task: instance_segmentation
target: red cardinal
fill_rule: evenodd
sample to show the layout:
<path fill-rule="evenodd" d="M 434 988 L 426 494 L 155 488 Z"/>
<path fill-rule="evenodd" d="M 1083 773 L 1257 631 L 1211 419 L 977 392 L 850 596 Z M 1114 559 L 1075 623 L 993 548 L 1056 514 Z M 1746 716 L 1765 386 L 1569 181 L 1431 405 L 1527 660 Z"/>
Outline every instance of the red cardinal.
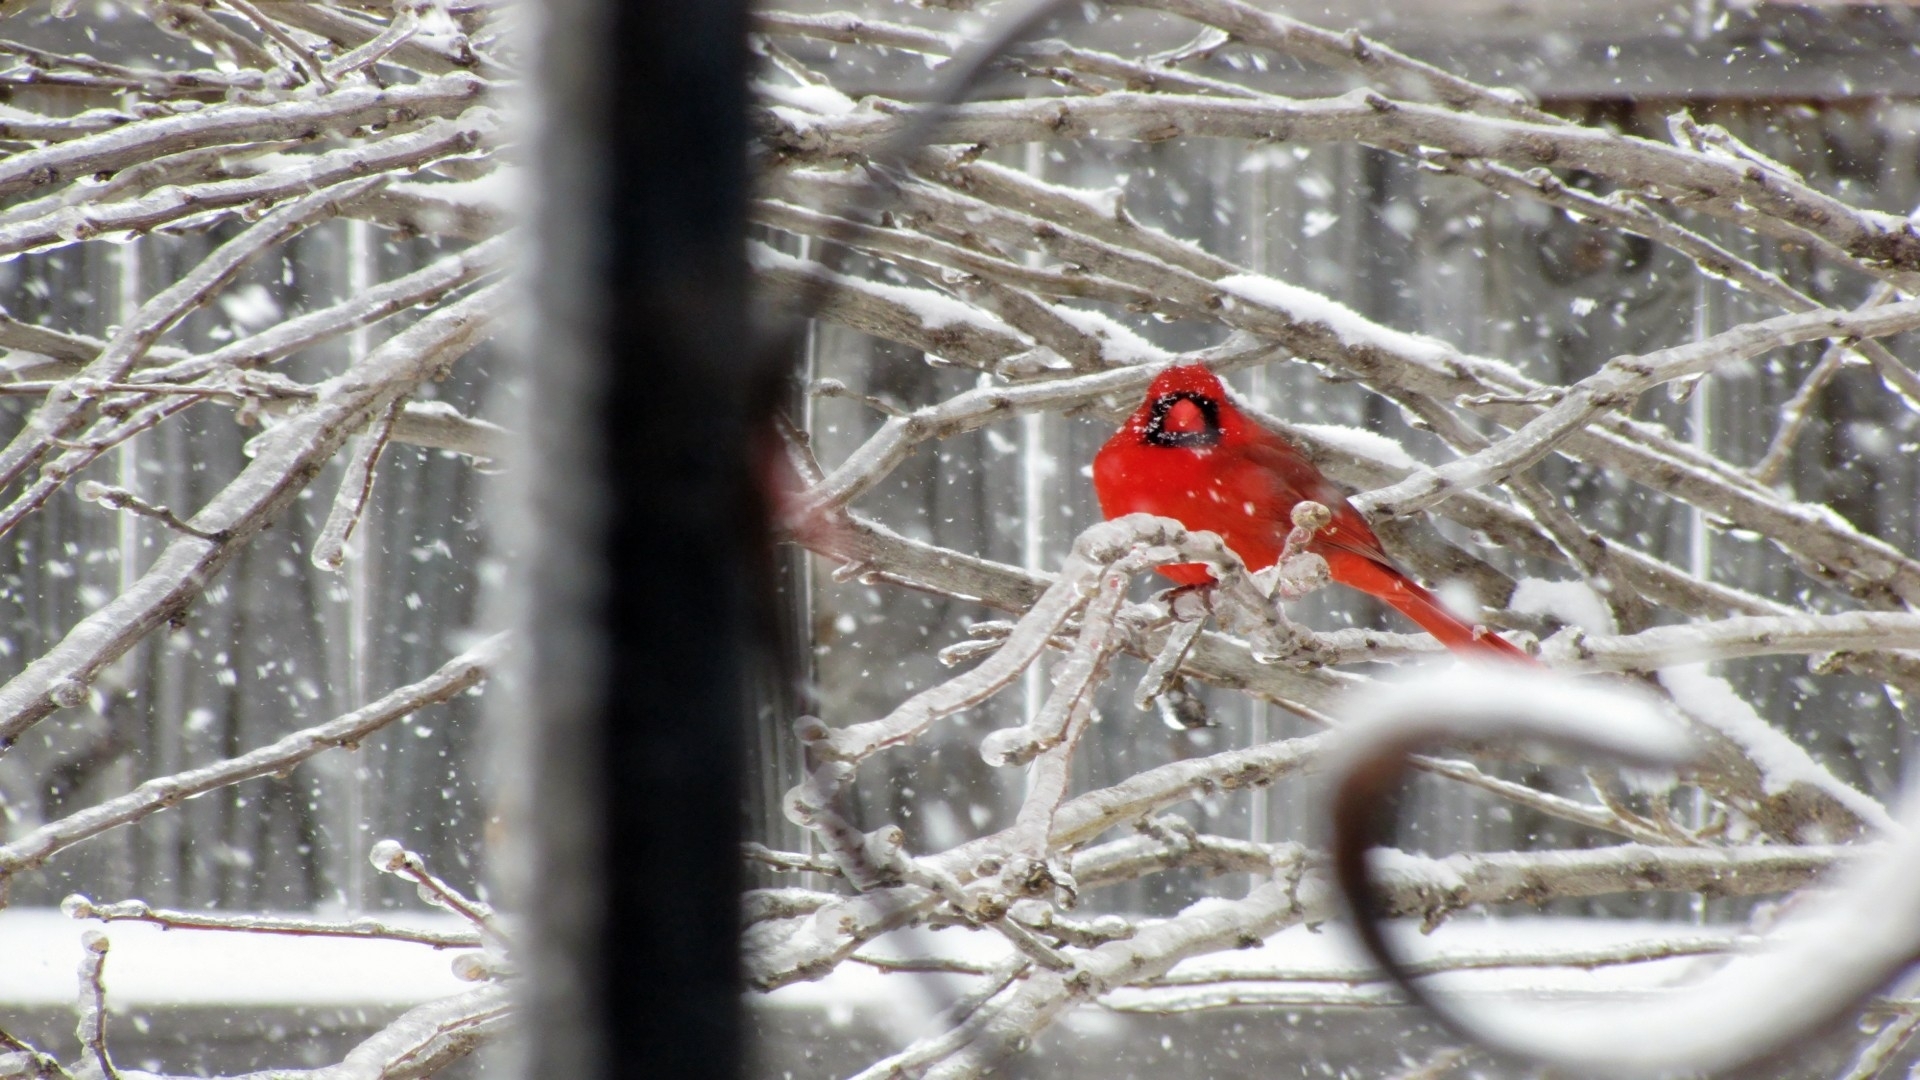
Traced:
<path fill-rule="evenodd" d="M 1333 580 L 1384 600 L 1456 652 L 1534 663 L 1524 652 L 1494 635 L 1477 631 L 1445 610 L 1436 597 L 1393 566 L 1369 525 L 1338 488 L 1286 440 L 1246 418 L 1227 397 L 1221 381 L 1202 365 L 1170 367 L 1154 380 L 1142 405 L 1101 449 L 1094 461 L 1093 485 L 1108 519 L 1135 512 L 1173 518 L 1190 529 L 1216 532 L 1252 571 L 1272 566 L 1281 555 L 1295 504 L 1307 499 L 1331 510 L 1331 523 L 1318 530 L 1307 549 L 1325 558 Z M 1162 566 L 1160 573 L 1184 585 L 1203 585 L 1212 580 L 1203 563 Z"/>

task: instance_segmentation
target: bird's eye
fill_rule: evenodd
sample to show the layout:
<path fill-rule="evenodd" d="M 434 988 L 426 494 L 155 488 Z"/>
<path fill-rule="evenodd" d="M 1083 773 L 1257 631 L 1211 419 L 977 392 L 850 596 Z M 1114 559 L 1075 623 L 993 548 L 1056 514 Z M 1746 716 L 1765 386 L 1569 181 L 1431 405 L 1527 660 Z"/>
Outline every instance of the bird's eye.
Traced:
<path fill-rule="evenodd" d="M 1148 442 L 1160 446 L 1196 448 L 1210 447 L 1219 442 L 1221 435 L 1219 405 L 1213 399 L 1197 393 L 1181 392 L 1164 395 L 1154 401 L 1145 434 Z"/>

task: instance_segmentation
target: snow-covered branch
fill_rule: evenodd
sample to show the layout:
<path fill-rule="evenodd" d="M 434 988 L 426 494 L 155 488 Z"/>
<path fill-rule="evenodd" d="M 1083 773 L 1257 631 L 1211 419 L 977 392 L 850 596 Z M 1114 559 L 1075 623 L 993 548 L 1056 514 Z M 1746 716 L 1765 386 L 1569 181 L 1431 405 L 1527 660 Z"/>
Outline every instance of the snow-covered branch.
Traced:
<path fill-rule="evenodd" d="M 71 918 L 105 922 L 126 921 L 147 923 L 170 929 L 178 929 L 297 936 L 399 941 L 428 945 L 437 948 L 477 948 L 483 943 L 479 933 L 448 932 L 400 925 L 373 918 L 336 921 L 253 915 L 223 915 L 155 908 L 137 899 L 98 905 L 86 897 L 75 893 L 62 902 L 62 911 Z"/>

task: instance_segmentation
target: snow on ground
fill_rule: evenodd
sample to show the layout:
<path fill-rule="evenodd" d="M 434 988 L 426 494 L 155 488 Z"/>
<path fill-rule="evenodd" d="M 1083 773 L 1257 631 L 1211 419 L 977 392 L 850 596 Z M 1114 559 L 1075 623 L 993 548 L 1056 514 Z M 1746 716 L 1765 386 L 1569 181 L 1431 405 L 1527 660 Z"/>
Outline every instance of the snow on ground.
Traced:
<path fill-rule="evenodd" d="M 72 1005 L 77 995 L 77 972 L 82 956 L 81 935 L 89 930 L 104 930 L 111 944 L 104 971 L 109 1004 L 113 1009 L 191 1005 L 412 1005 L 473 988 L 451 975 L 451 960 L 465 950 L 396 942 L 168 929 L 141 923 L 72 920 L 52 909 L 12 908 L 0 912 L 0 1007 Z M 451 915 L 382 913 L 383 921 L 444 930 L 465 930 L 468 924 Z"/>

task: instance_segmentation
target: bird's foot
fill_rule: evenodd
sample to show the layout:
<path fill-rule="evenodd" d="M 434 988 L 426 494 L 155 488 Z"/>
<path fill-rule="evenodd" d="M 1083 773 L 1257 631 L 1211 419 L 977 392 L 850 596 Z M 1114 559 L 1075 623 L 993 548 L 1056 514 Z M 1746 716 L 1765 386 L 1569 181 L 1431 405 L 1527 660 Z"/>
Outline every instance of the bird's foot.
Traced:
<path fill-rule="evenodd" d="M 1211 581 L 1200 584 L 1191 584 L 1175 586 L 1155 595 L 1154 600 L 1165 604 L 1170 620 L 1178 622 L 1202 622 L 1213 614 L 1213 596 L 1217 583 Z"/>

